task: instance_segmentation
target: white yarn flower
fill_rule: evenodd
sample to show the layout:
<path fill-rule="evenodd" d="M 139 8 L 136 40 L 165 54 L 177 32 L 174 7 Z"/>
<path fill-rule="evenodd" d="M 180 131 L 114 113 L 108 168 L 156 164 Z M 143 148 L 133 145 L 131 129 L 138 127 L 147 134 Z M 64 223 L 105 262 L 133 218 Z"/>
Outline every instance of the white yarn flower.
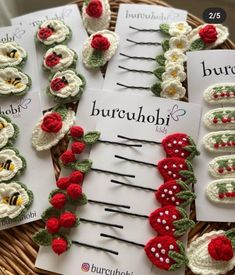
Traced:
<path fill-rule="evenodd" d="M 10 139 L 14 136 L 15 130 L 12 124 L 12 123 L 7 122 L 3 117 L 0 117 L 0 149 L 2 148 L 8 143 L 9 139 Z"/>
<path fill-rule="evenodd" d="M 189 42 L 186 36 L 185 35 L 181 35 L 176 37 L 171 37 L 169 41 L 169 45 L 171 50 L 176 49 L 178 49 L 184 52 L 189 48 Z"/>
<path fill-rule="evenodd" d="M 175 99 L 177 100 L 183 98 L 185 95 L 186 91 L 184 87 L 182 85 L 178 80 L 176 80 L 169 82 L 170 81 L 166 81 L 162 83 L 162 90 L 160 94 L 160 96 L 164 98 Z"/>
<path fill-rule="evenodd" d="M 168 81 L 177 80 L 181 82 L 183 82 L 186 78 L 186 73 L 184 71 L 184 67 L 182 65 L 176 64 L 177 65 L 173 64 L 172 66 L 172 64 L 169 66 L 167 66 L 165 71 L 162 75 L 162 80 L 164 81 Z"/>
<path fill-rule="evenodd" d="M 166 52 L 165 52 L 164 56 L 166 59 L 166 65 L 168 62 L 172 62 L 175 63 L 180 64 L 182 65 L 186 60 L 186 56 L 181 50 L 177 49 L 172 49 L 174 50 L 170 50 Z"/>
<path fill-rule="evenodd" d="M 169 29 L 169 34 L 172 36 L 177 36 L 187 34 L 192 30 L 191 26 L 186 22 L 184 21 L 180 21 L 182 22 L 174 22 L 170 24 Z"/>

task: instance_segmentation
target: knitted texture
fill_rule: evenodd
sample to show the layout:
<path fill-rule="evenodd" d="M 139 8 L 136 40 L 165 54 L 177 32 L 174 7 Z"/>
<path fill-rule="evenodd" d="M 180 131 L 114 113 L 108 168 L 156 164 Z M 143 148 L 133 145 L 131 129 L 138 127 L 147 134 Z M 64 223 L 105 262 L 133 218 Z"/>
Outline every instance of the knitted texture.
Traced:
<path fill-rule="evenodd" d="M 46 223 L 46 228 L 49 233 L 54 234 L 58 233 L 60 229 L 60 223 L 59 219 L 55 217 L 52 217 L 48 219 Z"/>
<path fill-rule="evenodd" d="M 205 148 L 210 152 L 214 152 L 223 153 L 227 152 L 230 153 L 234 153 L 235 151 L 235 131 L 228 130 L 224 131 L 212 132 L 206 135 L 203 139 L 203 143 Z"/>
<path fill-rule="evenodd" d="M 215 130 L 225 130 L 229 129 L 231 130 L 235 130 L 235 108 L 233 107 L 223 107 L 225 108 L 220 108 L 214 109 L 209 111 L 205 114 L 203 119 L 204 123 L 208 129 Z"/>
<path fill-rule="evenodd" d="M 7 145 L 12 145 L 17 137 L 19 133 L 19 129 L 17 125 L 13 123 L 12 123 L 10 118 L 4 115 L 0 114 L 0 149 L 1 149 Z"/>
<path fill-rule="evenodd" d="M 115 53 L 117 49 L 119 41 L 118 37 L 115 33 L 108 30 L 102 30 L 104 31 L 99 31 L 91 35 L 85 43 L 84 43 L 82 52 L 84 65 L 89 69 L 97 69 L 101 66 L 105 65 L 106 62 L 110 60 Z M 103 37 L 102 48 L 93 48 L 94 46 L 94 38 L 95 40 L 97 35 Z M 106 38 L 105 43 L 104 42 L 104 38 L 105 40 Z"/>
<path fill-rule="evenodd" d="M 152 239 L 146 244 L 145 249 L 146 254 L 150 261 L 156 266 L 161 269 L 167 270 L 174 271 L 180 268 L 187 263 L 187 260 L 185 256 L 183 244 L 174 238 L 170 236 L 159 236 Z"/>
<path fill-rule="evenodd" d="M 111 14 L 109 2 L 108 0 L 87 0 L 89 1 L 84 1 L 84 4 L 82 10 L 82 15 L 83 23 L 88 33 L 91 34 L 95 33 L 95 32 L 104 30 L 109 28 L 109 26 L 111 18 Z"/>
<path fill-rule="evenodd" d="M 193 241 L 190 245 L 187 251 L 187 255 L 189 260 L 188 266 L 195 274 L 206 275 L 211 275 L 211 274 L 215 275 L 224 274 L 230 270 L 235 266 L 235 259 L 234 254 L 231 259 L 232 254 L 231 247 L 230 243 L 225 231 L 221 230 L 217 231 L 214 231 L 207 233 Z M 225 243 L 224 238 L 228 239 Z"/>
<path fill-rule="evenodd" d="M 171 205 L 176 206 L 185 207 L 191 203 L 195 198 L 196 196 L 184 182 L 179 180 L 169 180 L 161 185 L 155 193 L 155 196 L 158 202 L 163 206 Z"/>
<path fill-rule="evenodd" d="M 149 219 L 150 224 L 155 231 L 156 231 L 158 235 L 162 235 L 162 236 L 166 235 L 174 237 L 179 237 L 183 235 L 191 228 L 195 225 L 193 221 L 189 219 L 188 218 L 187 213 L 181 208 L 170 205 L 171 206 L 165 206 L 157 209 L 153 212 L 150 214 Z"/>
<path fill-rule="evenodd" d="M 221 179 L 213 181 L 208 184 L 206 188 L 206 194 L 208 199 L 213 202 L 223 204 L 235 204 L 235 179 L 233 178 L 227 178 L 229 179 L 224 178 L 226 179 Z"/>
<path fill-rule="evenodd" d="M 65 252 L 68 248 L 68 244 L 66 240 L 62 238 L 54 238 L 56 239 L 52 240 L 52 248 L 54 252 L 58 255 L 59 255 Z"/>
<path fill-rule="evenodd" d="M 54 194 L 52 197 L 51 195 L 50 201 L 51 205 L 55 208 L 58 209 L 62 209 L 65 205 L 67 201 L 66 195 L 63 193 L 58 193 Z"/>
<path fill-rule="evenodd" d="M 166 153 L 167 157 L 177 157 L 184 158 L 189 160 L 193 159 L 196 155 L 199 155 L 199 151 L 198 153 L 195 143 L 192 139 L 191 137 L 186 134 L 182 133 L 175 133 L 165 137 L 162 141 L 162 145 Z"/>
<path fill-rule="evenodd" d="M 67 212 L 69 211 L 62 213 L 59 220 L 61 226 L 65 228 L 70 228 L 76 225 L 77 221 L 77 216 L 71 212 Z"/>
<path fill-rule="evenodd" d="M 227 104 L 234 104 L 235 102 L 235 83 L 221 83 L 213 85 L 210 86 L 205 90 L 203 94 L 204 100 L 208 103 L 212 105 Z"/>
<path fill-rule="evenodd" d="M 82 127 L 78 126 L 72 126 L 70 129 L 70 134 L 72 138 L 80 138 L 84 135 L 84 131 Z"/>
<path fill-rule="evenodd" d="M 214 158 L 209 164 L 209 171 L 211 175 L 212 176 L 216 178 L 230 178 L 235 177 L 235 155 L 228 155 L 226 156 L 222 156 Z"/>
<path fill-rule="evenodd" d="M 71 145 L 71 149 L 74 154 L 81 154 L 84 150 L 86 146 L 84 142 L 75 141 L 75 143 L 74 141 Z"/>

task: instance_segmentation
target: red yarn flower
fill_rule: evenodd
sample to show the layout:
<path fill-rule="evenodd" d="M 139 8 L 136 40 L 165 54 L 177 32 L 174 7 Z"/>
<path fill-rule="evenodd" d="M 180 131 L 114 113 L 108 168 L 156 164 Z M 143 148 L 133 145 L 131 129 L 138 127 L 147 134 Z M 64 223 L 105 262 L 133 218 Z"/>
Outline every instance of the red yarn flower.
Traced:
<path fill-rule="evenodd" d="M 75 171 L 71 173 L 69 177 L 70 179 L 70 181 L 71 183 L 75 183 L 79 184 L 83 182 L 84 176 L 82 172 L 79 171 Z"/>
<path fill-rule="evenodd" d="M 79 138 L 83 136 L 84 135 L 84 131 L 82 127 L 78 126 L 72 126 L 70 129 L 70 133 L 73 138 Z"/>
<path fill-rule="evenodd" d="M 65 239 L 58 237 L 60 238 L 53 239 L 52 242 L 52 248 L 55 253 L 59 255 L 63 253 L 67 250 L 68 246 L 67 241 Z"/>
<path fill-rule="evenodd" d="M 58 233 L 58 232 L 60 228 L 60 223 L 58 219 L 54 217 L 52 217 L 48 219 L 46 223 L 46 227 L 49 233 L 54 234 Z"/>
<path fill-rule="evenodd" d="M 84 142 L 83 142 L 75 141 L 77 142 L 73 142 L 71 146 L 71 149 L 74 154 L 81 154 L 84 150 L 86 146 Z"/>
<path fill-rule="evenodd" d="M 61 226 L 65 228 L 69 228 L 73 227 L 76 223 L 77 219 L 77 216 L 71 212 L 66 212 L 62 214 L 61 214 L 60 218 L 60 222 Z"/>
<path fill-rule="evenodd" d="M 70 178 L 68 177 L 63 177 L 59 179 L 58 179 L 56 183 L 56 184 L 58 188 L 63 190 L 67 189 L 68 185 L 69 187 L 70 182 Z"/>
<path fill-rule="evenodd" d="M 50 82 L 50 86 L 53 91 L 58 91 L 62 89 L 66 86 L 68 85 L 68 84 L 64 82 L 62 78 L 60 78 L 58 77 L 54 79 Z"/>
<path fill-rule="evenodd" d="M 68 164 L 75 161 L 76 159 L 74 153 L 70 150 L 68 150 L 64 152 L 60 157 L 61 160 L 64 165 Z"/>
<path fill-rule="evenodd" d="M 203 41 L 207 44 L 209 44 L 215 42 L 217 40 L 217 36 L 218 34 L 215 26 L 210 24 L 207 25 L 199 31 L 199 35 Z"/>
<path fill-rule="evenodd" d="M 105 51 L 109 49 L 110 45 L 110 43 L 108 39 L 100 34 L 96 34 L 98 35 L 94 35 L 91 42 L 91 47 L 96 50 L 101 51 Z"/>
<path fill-rule="evenodd" d="M 91 17 L 99 18 L 102 15 L 103 11 L 103 7 L 101 1 L 97 0 L 91 0 L 87 6 L 86 9 L 86 13 Z"/>
<path fill-rule="evenodd" d="M 59 209 L 63 208 L 67 200 L 66 195 L 62 193 L 59 193 L 55 194 L 55 195 L 51 197 L 50 202 L 54 208 Z"/>
<path fill-rule="evenodd" d="M 46 132 L 51 133 L 57 133 L 62 127 L 62 118 L 60 114 L 56 112 L 54 112 L 50 114 L 44 116 L 43 121 L 41 125 L 41 129 Z"/>
<path fill-rule="evenodd" d="M 68 196 L 74 200 L 78 199 L 79 197 L 82 193 L 82 187 L 80 185 L 76 184 L 72 184 L 74 183 L 70 184 L 68 188 L 67 187 L 67 192 Z"/>
<path fill-rule="evenodd" d="M 228 261 L 232 259 L 233 257 L 233 250 L 231 241 L 226 237 L 224 236 L 219 236 L 211 240 L 208 246 L 208 251 L 210 255 L 214 260 L 219 261 Z"/>
<path fill-rule="evenodd" d="M 52 28 L 51 28 L 45 27 L 47 28 L 41 28 L 38 32 L 38 36 L 41 40 L 45 40 L 53 34 L 53 32 Z"/>

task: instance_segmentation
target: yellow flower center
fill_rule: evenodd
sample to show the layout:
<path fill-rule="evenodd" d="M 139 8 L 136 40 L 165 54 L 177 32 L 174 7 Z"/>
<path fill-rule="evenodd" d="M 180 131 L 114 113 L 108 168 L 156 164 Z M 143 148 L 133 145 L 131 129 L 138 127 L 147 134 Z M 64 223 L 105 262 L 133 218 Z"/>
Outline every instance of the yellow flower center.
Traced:
<path fill-rule="evenodd" d="M 174 87 L 170 87 L 167 91 L 168 94 L 172 96 L 173 95 L 175 95 L 177 91 L 176 90 Z"/>
<path fill-rule="evenodd" d="M 177 48 L 182 49 L 184 47 L 184 43 L 180 42 L 179 41 L 176 45 Z"/>
<path fill-rule="evenodd" d="M 179 58 L 177 54 L 174 54 L 171 56 L 171 60 L 174 62 L 176 62 L 178 59 Z"/>
<path fill-rule="evenodd" d="M 174 69 L 171 73 L 171 75 L 175 78 L 177 75 L 177 71 L 175 70 Z"/>
<path fill-rule="evenodd" d="M 185 24 L 181 23 L 177 25 L 177 29 L 181 31 L 185 30 L 184 29 L 184 25 Z"/>

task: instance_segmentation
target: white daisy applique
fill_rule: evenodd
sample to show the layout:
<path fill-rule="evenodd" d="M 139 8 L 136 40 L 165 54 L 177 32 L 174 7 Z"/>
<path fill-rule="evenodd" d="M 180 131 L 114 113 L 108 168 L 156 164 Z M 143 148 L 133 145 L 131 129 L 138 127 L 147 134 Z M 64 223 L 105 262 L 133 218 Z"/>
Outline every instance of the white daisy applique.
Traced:
<path fill-rule="evenodd" d="M 0 149 L 1 149 L 8 144 L 10 144 L 15 140 L 18 135 L 19 131 L 19 129 L 17 125 L 11 122 L 10 118 L 4 115 L 0 115 Z"/>

